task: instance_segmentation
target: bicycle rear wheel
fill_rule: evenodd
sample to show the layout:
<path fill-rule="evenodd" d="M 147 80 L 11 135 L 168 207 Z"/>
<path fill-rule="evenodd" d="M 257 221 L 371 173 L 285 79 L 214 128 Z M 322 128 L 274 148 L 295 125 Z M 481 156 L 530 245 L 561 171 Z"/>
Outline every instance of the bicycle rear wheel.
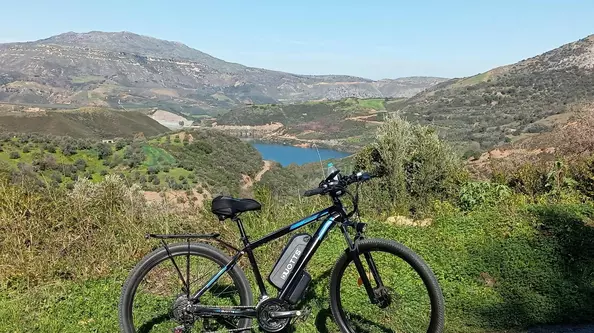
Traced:
<path fill-rule="evenodd" d="M 189 295 L 198 291 L 224 266 L 232 260 L 211 245 L 200 243 L 180 243 L 169 246 L 169 253 L 162 247 L 145 256 L 131 272 L 123 287 L 119 307 L 120 330 L 125 333 L 146 332 L 163 332 L 172 333 L 177 327 L 179 331 L 188 332 L 246 332 L 251 329 L 252 319 L 223 317 L 215 318 L 200 318 L 184 310 L 188 303 Z M 218 307 L 239 306 L 252 306 L 253 297 L 248 280 L 240 268 L 236 266 L 220 277 L 200 299 L 199 304 Z M 183 279 L 188 281 L 189 289 L 184 287 Z"/>
<path fill-rule="evenodd" d="M 376 295 L 381 295 L 383 302 L 372 304 L 351 257 L 346 253 L 338 260 L 332 272 L 330 284 L 330 298 L 332 314 L 339 328 L 343 332 L 442 332 L 444 327 L 444 299 L 438 283 L 432 271 L 422 259 L 410 249 L 396 242 L 382 239 L 368 239 L 358 242 L 359 256 Z M 384 288 L 380 288 L 370 269 L 369 257 L 375 265 Z"/>

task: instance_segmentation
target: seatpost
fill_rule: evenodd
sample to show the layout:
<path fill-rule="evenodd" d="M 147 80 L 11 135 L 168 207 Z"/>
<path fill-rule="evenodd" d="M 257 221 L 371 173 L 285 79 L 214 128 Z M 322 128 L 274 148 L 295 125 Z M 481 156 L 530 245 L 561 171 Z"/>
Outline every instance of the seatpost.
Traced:
<path fill-rule="evenodd" d="M 240 218 L 239 217 L 235 217 L 234 216 L 233 221 L 235 221 L 239 229 L 242 242 L 243 242 L 244 246 L 246 246 L 249 244 L 249 240 L 244 228 L 243 224 Z"/>

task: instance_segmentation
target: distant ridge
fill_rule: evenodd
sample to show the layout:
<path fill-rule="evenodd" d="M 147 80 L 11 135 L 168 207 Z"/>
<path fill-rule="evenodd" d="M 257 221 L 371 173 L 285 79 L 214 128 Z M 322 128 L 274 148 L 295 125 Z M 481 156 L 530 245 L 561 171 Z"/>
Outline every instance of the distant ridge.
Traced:
<path fill-rule="evenodd" d="M 80 106 L 137 107 L 153 107 L 180 112 L 201 113 L 216 112 L 247 103 L 276 103 L 326 99 L 335 100 L 347 97 L 409 97 L 446 79 L 429 77 L 421 77 L 374 81 L 362 78 L 340 75 L 300 75 L 249 67 L 224 61 L 177 42 L 167 41 L 128 32 L 105 32 L 94 31 L 85 33 L 69 32 L 32 42 L 0 44 L 0 101 L 12 103 L 69 104 Z"/>

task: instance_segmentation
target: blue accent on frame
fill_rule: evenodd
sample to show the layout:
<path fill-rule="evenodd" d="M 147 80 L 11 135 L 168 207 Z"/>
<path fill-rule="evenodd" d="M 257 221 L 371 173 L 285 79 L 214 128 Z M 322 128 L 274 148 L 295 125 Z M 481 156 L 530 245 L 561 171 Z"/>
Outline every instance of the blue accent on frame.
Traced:
<path fill-rule="evenodd" d="M 315 214 L 305 218 L 291 225 L 289 229 L 291 231 L 300 227 L 304 225 L 320 218 L 328 214 L 328 208 L 324 210 L 319 212 Z"/>
<path fill-rule="evenodd" d="M 318 240 L 321 240 L 324 236 L 328 229 L 332 224 L 334 219 L 334 217 L 330 217 L 324 224 L 321 229 L 317 237 Z"/>
<path fill-rule="evenodd" d="M 218 280 L 223 273 L 227 271 L 227 265 L 226 265 L 206 284 L 205 288 L 210 288 L 212 284 Z"/>

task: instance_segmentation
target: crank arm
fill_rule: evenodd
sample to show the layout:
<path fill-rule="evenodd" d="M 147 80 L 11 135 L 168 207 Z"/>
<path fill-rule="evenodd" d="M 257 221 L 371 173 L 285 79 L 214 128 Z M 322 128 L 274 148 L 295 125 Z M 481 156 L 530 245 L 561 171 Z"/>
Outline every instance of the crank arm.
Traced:
<path fill-rule="evenodd" d="M 299 317 L 303 315 L 303 311 L 299 310 L 293 310 L 291 311 L 280 311 L 270 312 L 269 315 L 272 318 L 277 319 L 288 318 Z"/>

